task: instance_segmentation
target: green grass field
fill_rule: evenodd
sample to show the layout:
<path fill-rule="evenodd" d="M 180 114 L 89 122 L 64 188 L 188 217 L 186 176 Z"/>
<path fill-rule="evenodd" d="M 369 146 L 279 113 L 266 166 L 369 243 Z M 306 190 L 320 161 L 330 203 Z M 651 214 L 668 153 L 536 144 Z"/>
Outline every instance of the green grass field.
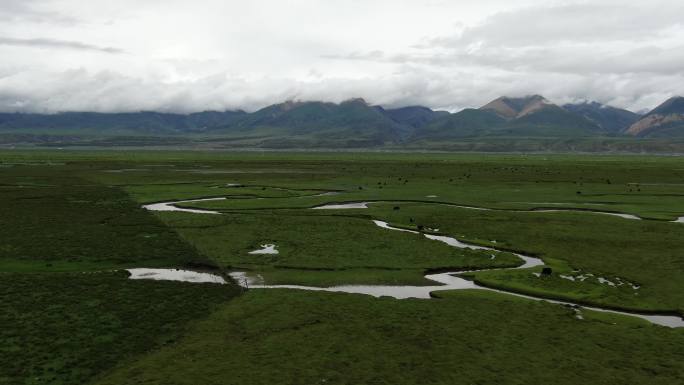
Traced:
<path fill-rule="evenodd" d="M 262 384 L 275 383 L 298 384 L 326 383 L 339 384 L 491 384 L 502 383 L 523 384 L 536 383 L 575 384 L 585 381 L 599 384 L 670 384 L 684 381 L 682 367 L 684 332 L 651 327 L 630 319 L 619 319 L 602 314 L 586 312 L 584 320 L 577 320 L 573 311 L 563 307 L 481 292 L 453 292 L 435 301 L 375 299 L 359 295 L 278 291 L 252 292 L 232 302 L 198 325 L 185 339 L 173 346 L 163 348 L 135 363 L 113 371 L 97 384 Z"/>
<path fill-rule="evenodd" d="M 684 315 L 684 224 L 670 221 L 684 215 L 684 163 L 678 157 L 381 153 L 281 153 L 0 151 L 0 284 L 1 314 L 0 384 L 198 384 L 363 384 L 517 384 L 536 383 L 667 384 L 684 383 L 684 330 L 657 326 L 636 318 L 582 310 L 580 320 L 572 308 L 477 290 L 439 292 L 433 300 L 400 300 L 349 294 L 257 289 L 244 292 L 236 286 L 128 280 L 121 268 L 202 266 L 218 273 L 241 270 L 268 283 L 319 286 L 350 284 L 436 285 L 423 277 L 426 272 L 502 268 L 467 274 L 479 284 L 516 292 L 610 308 Z M 458 249 L 416 234 L 382 229 L 371 220 L 387 221 L 393 226 L 455 237 L 460 240 L 504 250 L 497 252 Z M 221 215 L 147 211 L 145 203 L 224 196 L 225 200 L 183 203 L 178 206 L 214 210 Z M 553 273 L 538 278 L 541 268 L 510 270 L 522 262 L 507 250 L 541 258 Z M 372 202 L 367 209 L 311 210 L 318 205 L 348 202 Z M 279 254 L 248 254 L 264 244 L 275 244 Z M 587 210 L 638 215 L 642 220 L 620 218 Z M 542 209 L 573 209 L 585 211 L 538 212 Z"/>
<path fill-rule="evenodd" d="M 181 337 L 195 319 L 204 317 L 239 293 L 234 287 L 219 285 L 197 285 L 188 283 L 129 280 L 124 273 L 97 272 L 93 273 L 0 273 L 0 300 L 4 309 L 0 314 L 0 368 L 0 384 L 70 384 L 87 383 L 114 366 L 118 362 L 136 362 L 142 355 L 161 346 L 172 344 Z"/>

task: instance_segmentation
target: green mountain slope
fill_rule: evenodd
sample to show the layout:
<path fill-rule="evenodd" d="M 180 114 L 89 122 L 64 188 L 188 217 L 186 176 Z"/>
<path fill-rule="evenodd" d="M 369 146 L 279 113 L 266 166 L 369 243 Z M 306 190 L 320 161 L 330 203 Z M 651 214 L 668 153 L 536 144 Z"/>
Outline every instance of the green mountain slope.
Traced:
<path fill-rule="evenodd" d="M 507 124 L 506 120 L 498 115 L 490 111 L 475 109 L 467 109 L 457 113 L 448 115 L 438 119 L 425 127 L 415 132 L 412 139 L 416 140 L 423 139 L 438 140 L 480 136 L 485 136 L 498 131 Z"/>
<path fill-rule="evenodd" d="M 414 139 L 439 139 L 485 137 L 575 137 L 598 136 L 603 134 L 601 128 L 581 115 L 568 111 L 549 102 L 541 96 L 534 95 L 521 98 L 502 97 L 495 100 L 478 109 L 467 109 L 455 114 L 440 118 L 415 134 Z"/>
<path fill-rule="evenodd" d="M 562 108 L 552 104 L 547 104 L 539 108 L 536 108 L 509 122 L 507 126 L 507 130 L 509 134 L 519 136 L 561 137 L 597 136 L 603 134 L 603 130 L 597 125 L 584 117 L 568 111 Z"/>
<path fill-rule="evenodd" d="M 442 117 L 448 116 L 451 114 L 446 111 L 434 111 L 430 108 L 419 106 L 411 106 L 395 109 L 382 109 L 382 107 L 375 107 L 377 108 L 397 123 L 403 124 L 418 129 L 427 125 Z"/>
<path fill-rule="evenodd" d="M 339 103 L 312 101 L 292 101 L 271 105 L 254 112 L 234 111 L 207 111 L 185 115 L 172 113 L 150 112 L 116 113 L 73 112 L 53 114 L 0 113 L 0 145 L 7 145 L 90 146 L 104 147 L 119 146 L 197 146 L 214 148 L 368 148 L 410 146 L 437 143 L 441 146 L 473 139 L 484 145 L 502 140 L 543 141 L 546 148 L 552 142 L 575 140 L 599 142 L 611 138 L 622 140 L 645 137 L 662 141 L 671 138 L 684 138 L 684 98 L 672 98 L 637 121 L 639 114 L 595 103 L 572 104 L 561 107 L 538 95 L 521 97 L 500 97 L 477 109 L 467 109 L 454 113 L 432 110 L 421 105 L 390 109 L 371 105 L 362 99 L 353 99 Z"/>
<path fill-rule="evenodd" d="M 562 107 L 566 110 L 582 116 L 599 126 L 603 130 L 609 133 L 621 133 L 637 121 L 641 116 L 630 111 L 606 105 L 596 102 L 586 102 L 575 104 L 567 104 Z"/>
<path fill-rule="evenodd" d="M 71 133 L 101 135 L 128 135 L 132 134 L 155 135 L 169 135 L 205 131 L 208 127 L 232 124 L 247 114 L 243 111 L 230 111 L 220 112 L 214 111 L 200 112 L 187 115 L 144 111 L 146 112 L 122 113 L 70 112 L 46 115 L 42 114 L 0 113 L 0 132 L 9 132 L 28 131 L 58 134 L 66 134 Z"/>
<path fill-rule="evenodd" d="M 253 135 L 259 138 L 261 144 L 277 146 L 281 143 L 289 147 L 296 145 L 319 147 L 324 146 L 376 146 L 391 142 L 400 142 L 410 134 L 411 126 L 394 120 L 381 109 L 371 106 L 362 99 L 352 99 L 339 104 L 319 102 L 287 102 L 269 106 L 243 117 L 232 124 L 212 130 L 210 134 Z"/>

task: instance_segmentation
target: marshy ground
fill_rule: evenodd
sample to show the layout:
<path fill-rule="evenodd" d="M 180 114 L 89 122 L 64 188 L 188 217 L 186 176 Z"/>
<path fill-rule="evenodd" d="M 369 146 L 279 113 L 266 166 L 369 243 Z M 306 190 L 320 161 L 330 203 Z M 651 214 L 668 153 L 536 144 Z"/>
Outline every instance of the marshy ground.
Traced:
<path fill-rule="evenodd" d="M 5 309 L 0 316 L 0 383 L 16 384 L 129 383 L 162 384 L 385 383 L 402 384 L 509 383 L 684 383 L 684 329 L 660 327 L 637 318 L 582 310 L 521 298 L 476 289 L 439 292 L 435 300 L 376 298 L 359 294 L 312 292 L 282 289 L 246 291 L 236 285 L 130 280 L 123 269 L 201 267 L 226 276 L 231 271 L 242 271 L 267 283 L 326 287 L 337 285 L 435 285 L 423 276 L 430 271 L 501 269 L 467 273 L 478 284 L 508 291 L 614 309 L 684 316 L 684 224 L 673 222 L 684 214 L 684 164 L 676 157 L 553 156 L 410 154 L 215 154 L 184 152 L 6 152 L 0 153 L 0 301 Z M 386 230 L 372 223 L 382 220 L 395 227 L 449 237 L 502 251 L 458 249 L 418 234 Z M 541 274 L 543 266 L 511 270 L 522 263 L 514 252 L 541 258 L 552 274 Z M 199 212 L 151 211 L 142 206 L 178 200 L 193 200 L 174 205 Z M 311 209 L 331 204 L 340 206 L 325 210 Z"/>

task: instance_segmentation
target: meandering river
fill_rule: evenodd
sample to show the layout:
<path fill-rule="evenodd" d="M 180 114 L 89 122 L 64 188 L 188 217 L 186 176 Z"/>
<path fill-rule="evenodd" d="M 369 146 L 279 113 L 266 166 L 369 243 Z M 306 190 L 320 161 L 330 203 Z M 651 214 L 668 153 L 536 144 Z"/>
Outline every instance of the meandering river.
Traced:
<path fill-rule="evenodd" d="M 504 290 L 488 288 L 461 277 L 467 271 L 454 271 L 436 274 L 426 274 L 425 278 L 438 284 L 430 286 L 388 285 L 343 285 L 328 287 L 318 287 L 295 285 L 270 285 L 262 283 L 258 278 L 251 277 L 245 272 L 230 272 L 230 277 L 243 287 L 253 289 L 288 289 L 365 294 L 377 297 L 386 296 L 402 299 L 411 298 L 430 299 L 434 292 L 449 290 L 477 289 L 486 290 L 529 299 L 576 307 L 577 318 L 582 319 L 580 308 L 597 311 L 638 317 L 659 325 L 670 327 L 684 327 L 684 319 L 678 316 L 631 313 L 598 307 L 581 305 L 576 303 L 526 295 Z M 222 277 L 214 274 L 175 269 L 129 269 L 132 279 L 161 279 L 194 282 L 203 282 L 226 283 Z M 499 249 L 466 243 L 449 236 L 422 233 L 414 230 L 394 227 L 383 221 L 373 220 L 374 224 L 384 229 L 424 235 L 428 239 L 445 243 L 450 246 L 464 249 L 485 250 L 496 252 L 504 251 Z M 226 199 L 224 198 L 206 198 L 155 203 L 142 206 L 150 211 L 177 211 L 198 214 L 221 214 L 217 211 L 181 208 L 177 204 Z M 352 202 L 348 203 L 338 203 L 314 207 L 318 209 L 362 209 L 372 202 Z M 521 254 L 513 253 L 524 261 L 521 265 L 512 269 L 525 269 L 545 265 L 541 259 Z M 633 215 L 607 212 L 597 212 L 609 215 L 615 215 L 628 219 L 641 219 Z M 457 206 L 459 207 L 483 210 L 484 208 Z M 567 211 L 565 210 L 545 210 L 549 211 Z"/>

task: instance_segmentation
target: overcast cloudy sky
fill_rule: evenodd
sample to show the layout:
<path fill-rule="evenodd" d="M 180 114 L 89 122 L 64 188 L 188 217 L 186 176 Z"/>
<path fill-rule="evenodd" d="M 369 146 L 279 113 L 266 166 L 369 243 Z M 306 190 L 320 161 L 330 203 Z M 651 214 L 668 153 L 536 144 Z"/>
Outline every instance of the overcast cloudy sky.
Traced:
<path fill-rule="evenodd" d="M 684 95 L 684 0 L 616 1 L 480 0 L 476 1 L 406 0 L 242 0 L 0 0 L 0 111 L 52 112 L 81 110 L 100 111 L 158 110 L 184 112 L 243 108 L 250 111 L 286 99 L 339 101 L 361 96 L 371 103 L 392 107 L 418 104 L 452 111 L 480 105 L 500 95 L 520 96 L 537 92 L 558 103 L 588 99 L 636 110 L 651 108 L 673 95 Z"/>

